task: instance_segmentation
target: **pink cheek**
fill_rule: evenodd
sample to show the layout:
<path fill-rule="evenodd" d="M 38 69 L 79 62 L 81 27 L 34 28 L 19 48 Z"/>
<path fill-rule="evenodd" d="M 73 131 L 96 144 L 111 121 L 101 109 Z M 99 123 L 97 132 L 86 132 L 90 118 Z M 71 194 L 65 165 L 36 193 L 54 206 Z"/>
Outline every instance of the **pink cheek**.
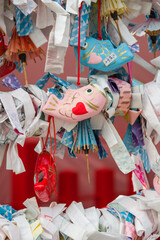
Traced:
<path fill-rule="evenodd" d="M 88 63 L 91 64 L 97 64 L 101 62 L 102 62 L 102 58 L 95 53 L 92 53 L 90 56 Z"/>

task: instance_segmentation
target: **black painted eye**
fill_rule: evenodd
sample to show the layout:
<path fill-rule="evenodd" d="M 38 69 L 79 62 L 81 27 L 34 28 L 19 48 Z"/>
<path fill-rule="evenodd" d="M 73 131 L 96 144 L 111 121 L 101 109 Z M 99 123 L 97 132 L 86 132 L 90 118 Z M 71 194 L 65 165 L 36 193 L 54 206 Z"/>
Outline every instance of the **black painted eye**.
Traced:
<path fill-rule="evenodd" d="M 82 48 L 84 50 L 88 48 L 89 45 L 86 41 L 84 45 Z"/>
<path fill-rule="evenodd" d="M 87 88 L 85 91 L 86 94 L 89 95 L 93 93 L 93 90 L 91 88 Z"/>

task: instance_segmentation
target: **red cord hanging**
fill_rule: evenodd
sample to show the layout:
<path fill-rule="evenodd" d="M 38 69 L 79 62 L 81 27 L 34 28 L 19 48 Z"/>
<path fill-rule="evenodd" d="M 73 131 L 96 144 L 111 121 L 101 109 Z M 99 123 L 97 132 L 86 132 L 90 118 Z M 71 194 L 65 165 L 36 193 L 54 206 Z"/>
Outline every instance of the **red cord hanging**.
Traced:
<path fill-rule="evenodd" d="M 101 27 L 101 18 L 100 14 L 101 10 L 101 0 L 98 0 L 98 30 L 99 34 L 98 39 L 101 40 L 102 40 Z"/>
<path fill-rule="evenodd" d="M 43 152 L 46 148 L 47 142 L 50 132 L 51 118 L 51 116 L 48 116 L 48 120 L 49 124 L 46 138 L 45 143 L 44 142 L 43 138 L 41 138 L 43 147 L 42 150 Z"/>
<path fill-rule="evenodd" d="M 81 39 L 80 35 L 81 21 L 81 13 L 83 2 L 82 2 L 80 7 L 79 10 L 79 24 L 78 39 L 78 72 L 77 81 L 77 85 L 80 85 L 80 37 Z"/>

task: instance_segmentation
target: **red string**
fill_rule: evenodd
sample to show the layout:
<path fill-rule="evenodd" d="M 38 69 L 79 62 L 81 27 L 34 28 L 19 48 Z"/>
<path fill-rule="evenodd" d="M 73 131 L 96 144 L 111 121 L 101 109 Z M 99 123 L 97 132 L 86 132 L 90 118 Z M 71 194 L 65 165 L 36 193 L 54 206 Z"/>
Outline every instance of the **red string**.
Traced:
<path fill-rule="evenodd" d="M 53 157 L 55 161 L 55 156 L 54 156 L 57 146 L 56 137 L 56 133 L 55 126 L 54 117 L 52 117 L 53 127 L 54 135 L 55 147 L 53 153 Z"/>
<path fill-rule="evenodd" d="M 55 145 L 53 153 L 53 158 L 54 162 L 52 168 L 53 166 L 53 171 L 55 171 L 55 166 L 54 168 L 55 162 L 55 153 L 57 146 L 56 137 L 56 133 L 55 126 L 54 117 L 52 117 L 53 127 L 54 137 Z M 54 184 L 53 183 L 54 191 L 57 197 L 57 194 L 56 189 Z M 55 176 L 53 174 L 53 181 L 55 181 L 55 178 L 54 180 Z M 55 174 L 56 176 L 56 171 Z"/>
<path fill-rule="evenodd" d="M 78 72 L 77 81 L 77 85 L 80 85 L 80 34 L 81 20 L 81 13 L 83 2 L 83 0 L 79 9 L 79 24 L 78 39 Z"/>
<path fill-rule="evenodd" d="M 47 144 L 48 137 L 50 137 L 50 143 L 51 147 L 50 151 L 50 155 L 52 155 L 52 140 L 50 128 L 51 126 L 51 119 L 53 123 L 54 138 L 55 143 L 55 147 L 53 153 L 53 158 L 55 161 L 55 156 L 54 156 L 56 149 L 57 145 L 56 138 L 56 133 L 54 119 L 53 117 L 49 116 L 48 119 L 49 124 L 47 134 L 45 144 L 43 139 L 42 137 L 43 151 L 46 147 L 46 143 Z"/>
<path fill-rule="evenodd" d="M 43 147 L 42 151 L 44 151 L 46 147 L 47 142 L 50 132 L 51 118 L 51 116 L 48 116 L 48 120 L 49 124 L 46 138 L 45 143 L 44 142 L 43 137 L 42 139 L 42 143 Z"/>
<path fill-rule="evenodd" d="M 52 138 L 50 129 L 49 129 L 50 143 L 50 163 L 51 165 L 52 152 Z"/>
<path fill-rule="evenodd" d="M 101 18 L 100 14 L 101 8 L 101 0 L 98 0 L 98 25 L 99 35 L 98 39 L 101 40 L 102 40 L 101 27 Z"/>
<path fill-rule="evenodd" d="M 52 166 L 54 172 L 53 177 L 53 186 L 55 194 L 57 195 L 57 194 L 54 182 L 55 182 L 55 174 L 56 176 L 55 167 L 55 153 L 57 146 L 56 137 L 56 133 L 55 126 L 54 117 L 48 116 L 48 120 L 49 124 L 46 138 L 45 142 L 44 144 L 44 139 L 42 138 L 43 151 L 45 150 L 48 138 L 49 136 L 50 138 L 50 163 L 51 165 L 51 161 L 52 155 L 53 157 L 53 161 L 54 159 Z M 54 136 L 55 146 L 53 151 L 53 156 L 52 154 L 52 139 L 50 127 L 51 127 L 51 120 L 53 124 L 53 128 Z M 37 177 L 38 179 L 38 174 Z"/>

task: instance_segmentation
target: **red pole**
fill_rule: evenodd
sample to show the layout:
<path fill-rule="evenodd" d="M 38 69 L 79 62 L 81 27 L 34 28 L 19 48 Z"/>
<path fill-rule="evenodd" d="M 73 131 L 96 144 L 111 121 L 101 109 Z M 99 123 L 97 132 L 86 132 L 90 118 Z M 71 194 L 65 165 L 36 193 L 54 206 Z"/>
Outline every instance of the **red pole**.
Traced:
<path fill-rule="evenodd" d="M 96 207 L 99 208 L 105 207 L 107 204 L 114 200 L 115 195 L 114 188 L 114 174 L 112 169 L 104 168 L 100 169 L 99 168 L 96 172 L 96 178 L 95 176 L 96 181 L 95 186 L 96 190 L 95 188 Z"/>
<path fill-rule="evenodd" d="M 34 189 L 34 183 L 33 179 L 34 177 L 34 173 L 35 163 L 38 155 L 34 150 L 35 147 L 38 141 L 39 140 L 34 138 L 30 138 L 26 140 L 26 141 L 23 148 L 20 146 L 18 146 L 18 149 L 19 155 L 22 160 L 26 170 L 26 172 L 17 175 L 13 173 L 12 174 L 12 185 L 11 190 L 12 188 L 12 193 L 11 200 L 12 198 L 11 205 L 17 210 L 23 208 L 24 208 L 23 203 L 26 199 L 31 197 L 35 196 Z"/>
<path fill-rule="evenodd" d="M 72 201 L 78 201 L 78 176 L 77 172 L 76 172 L 72 170 L 66 170 L 59 173 L 59 185 L 58 202 L 61 203 L 66 203 L 68 207 L 70 205 Z"/>

